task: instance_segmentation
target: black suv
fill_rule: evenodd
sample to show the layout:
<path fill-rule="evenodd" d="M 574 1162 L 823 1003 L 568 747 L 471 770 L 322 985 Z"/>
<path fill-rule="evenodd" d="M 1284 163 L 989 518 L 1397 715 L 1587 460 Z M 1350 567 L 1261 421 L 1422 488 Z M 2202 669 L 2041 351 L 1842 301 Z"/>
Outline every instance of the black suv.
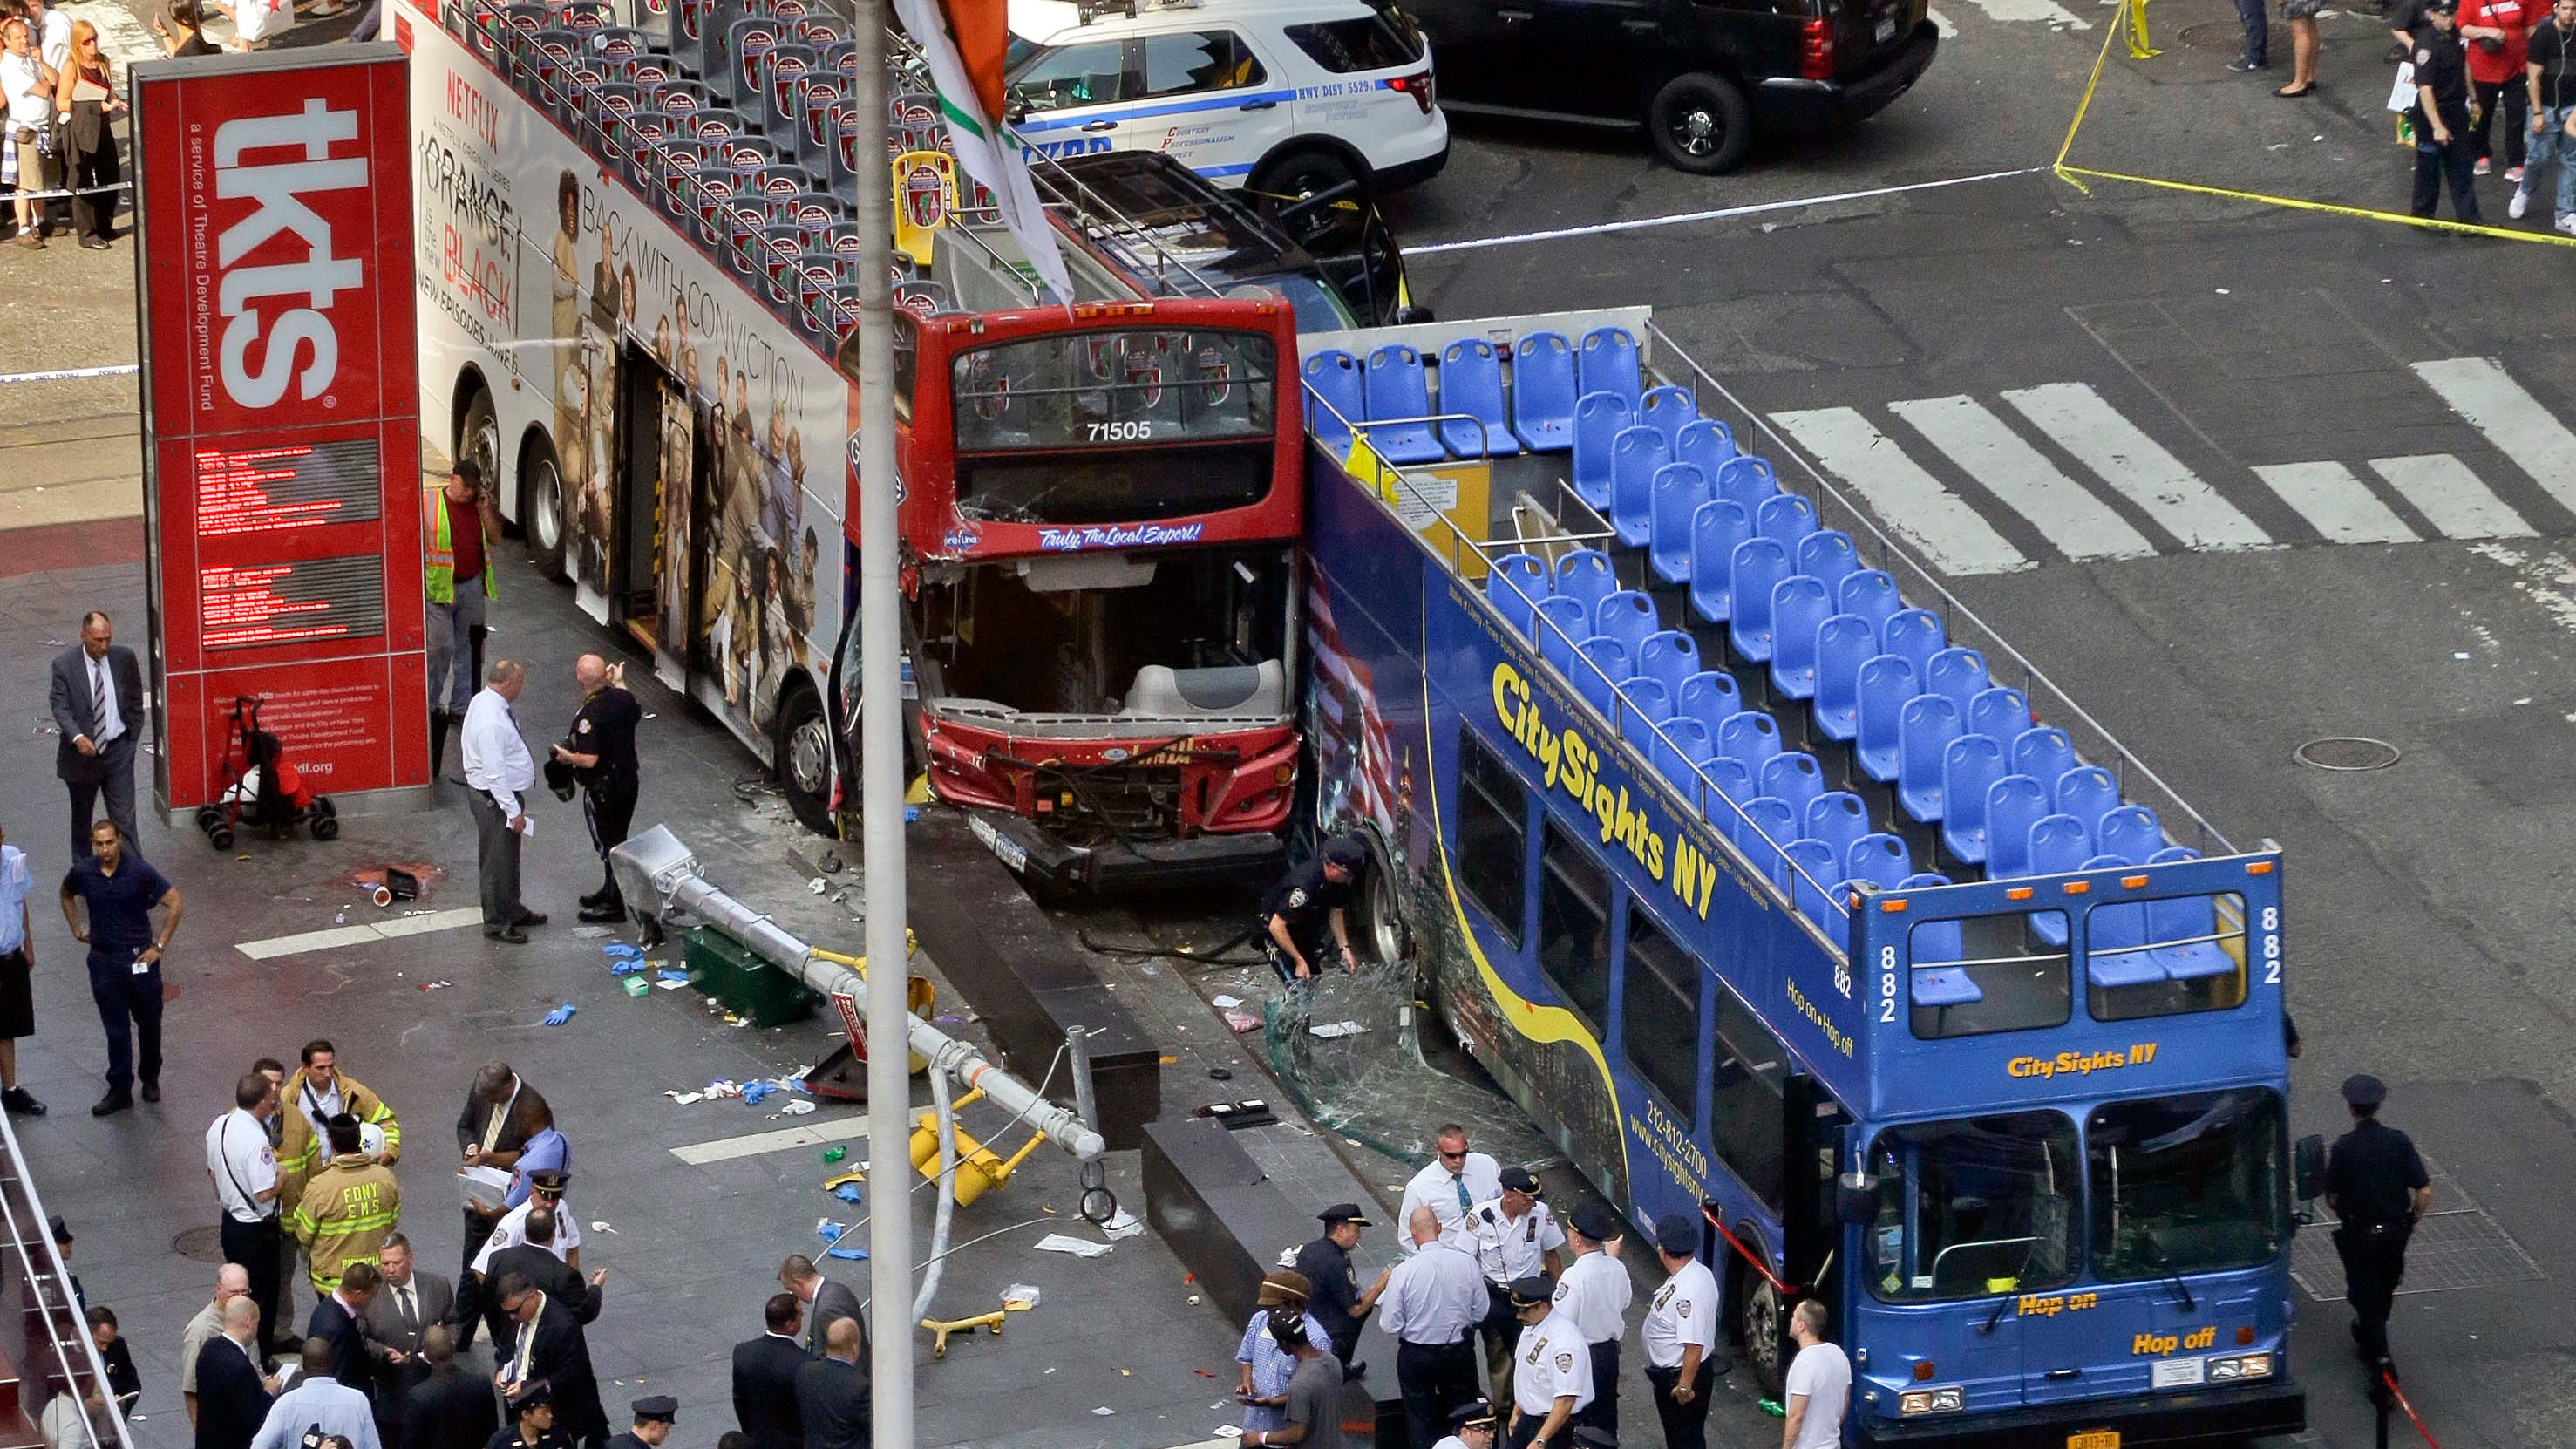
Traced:
<path fill-rule="evenodd" d="M 1432 42 L 1439 104 L 1453 111 L 1646 129 L 1659 156 L 1678 169 L 1703 175 L 1730 171 L 1743 162 L 1757 125 L 1780 130 L 1817 130 L 1858 121 L 1881 110 L 1910 88 L 1929 65 L 1938 41 L 1923 0 L 1408 0 L 1408 7 Z"/>

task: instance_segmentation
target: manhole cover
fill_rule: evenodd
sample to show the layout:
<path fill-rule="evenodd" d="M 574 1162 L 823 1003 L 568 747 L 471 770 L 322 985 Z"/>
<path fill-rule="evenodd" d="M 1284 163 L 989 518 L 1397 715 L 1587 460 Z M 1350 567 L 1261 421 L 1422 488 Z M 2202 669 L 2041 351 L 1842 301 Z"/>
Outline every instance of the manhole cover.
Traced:
<path fill-rule="evenodd" d="M 2335 771 L 2366 771 L 2387 768 L 2400 761 L 2401 753 L 2397 747 L 2384 741 L 2360 737 L 2329 737 L 2308 742 L 2298 747 L 2294 754 L 2300 762 L 2317 768 Z"/>
<path fill-rule="evenodd" d="M 2234 20 L 2197 23 L 2183 27 L 2177 34 L 2180 43 L 2189 48 L 2242 50 L 2244 36 L 2240 23 Z"/>
<path fill-rule="evenodd" d="M 217 1263 L 224 1260 L 220 1244 L 220 1229 L 216 1227 L 197 1227 L 182 1232 L 173 1239 L 173 1250 L 185 1258 L 208 1263 Z"/>

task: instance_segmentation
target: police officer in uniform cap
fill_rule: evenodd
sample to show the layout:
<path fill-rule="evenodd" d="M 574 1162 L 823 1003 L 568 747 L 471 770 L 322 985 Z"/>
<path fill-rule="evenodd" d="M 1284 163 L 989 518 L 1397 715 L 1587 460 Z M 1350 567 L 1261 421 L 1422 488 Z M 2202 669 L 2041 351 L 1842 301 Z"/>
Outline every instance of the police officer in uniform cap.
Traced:
<path fill-rule="evenodd" d="M 2359 1355 L 2374 1369 L 2394 1374 L 2386 1333 L 2394 1293 L 2402 1279 L 2405 1252 L 2412 1230 L 2429 1207 L 2431 1196 L 2427 1171 L 2407 1134 L 2379 1123 L 2377 1113 L 2387 1094 L 2384 1084 L 2372 1075 L 2352 1075 L 2341 1087 L 2355 1125 L 2332 1146 L 2326 1170 L 2326 1199 L 2339 1221 L 2333 1237 L 2344 1267 L 2348 1300 L 2355 1314 L 2351 1330 Z"/>
<path fill-rule="evenodd" d="M 1513 1409 L 1508 1429 L 1509 1449 L 1562 1449 L 1572 1443 L 1573 1418 L 1594 1401 L 1596 1389 L 1586 1342 L 1571 1318 L 1552 1301 L 1552 1285 L 1543 1277 L 1533 1275 L 1511 1284 L 1512 1305 L 1523 1326 L 1514 1355 Z"/>
<path fill-rule="evenodd" d="M 1433 1449 L 1490 1449 L 1495 1444 L 1498 1424 L 1497 1412 L 1487 1400 L 1477 1399 L 1453 1408 L 1449 1418 L 1451 1433 L 1434 1444 Z"/>
<path fill-rule="evenodd" d="M 1328 841 L 1321 854 L 1291 869 L 1263 900 L 1257 933 L 1269 952 L 1271 963 L 1285 985 L 1308 979 L 1321 969 L 1318 961 L 1337 960 L 1354 973 L 1358 963 L 1349 944 L 1344 910 L 1354 878 L 1367 859 L 1364 845 L 1349 836 Z"/>
<path fill-rule="evenodd" d="M 608 1449 L 659 1449 L 673 1430 L 678 1405 L 676 1399 L 667 1395 L 651 1395 L 631 1401 L 633 1420 L 631 1429 L 608 1439 Z"/>
<path fill-rule="evenodd" d="M 1705 1449 L 1705 1427 L 1714 1375 L 1724 1367 L 1710 1362 L 1716 1356 L 1716 1325 L 1720 1296 L 1715 1276 L 1699 1258 L 1703 1232 L 1694 1217 L 1672 1213 L 1655 1222 L 1655 1241 L 1667 1278 L 1652 1296 L 1641 1330 L 1648 1379 L 1667 1449 Z"/>
<path fill-rule="evenodd" d="M 1560 1250 L 1568 1240 L 1546 1204 L 1539 1199 L 1540 1181 L 1527 1168 L 1514 1166 L 1500 1171 L 1501 1195 L 1467 1210 L 1454 1233 L 1455 1243 L 1475 1256 L 1488 1284 L 1487 1314 L 1477 1328 L 1484 1344 L 1492 1395 L 1497 1402 L 1510 1399 L 1510 1349 L 1519 1329 L 1509 1299 L 1509 1283 L 1537 1273 L 1554 1279 L 1561 1270 Z"/>
<path fill-rule="evenodd" d="M 505 1423 L 488 1442 L 487 1449 L 572 1449 L 571 1441 L 556 1425 L 549 1389 L 543 1382 L 530 1385 L 517 1399 L 510 1401 L 510 1422 Z"/>
<path fill-rule="evenodd" d="M 1365 1366 L 1354 1367 L 1350 1361 L 1363 1322 L 1386 1288 L 1391 1270 L 1382 1270 L 1369 1290 L 1360 1291 L 1348 1254 L 1358 1243 L 1361 1230 L 1371 1225 L 1354 1203 L 1333 1204 L 1317 1215 L 1326 1231 L 1301 1249 L 1293 1266 L 1310 1284 L 1308 1311 L 1327 1329 L 1331 1350 L 1351 1377 L 1359 1377 Z"/>
<path fill-rule="evenodd" d="M 626 839 L 637 801 L 640 779 L 634 736 L 643 711 L 624 686 L 622 666 L 611 666 L 596 654 L 585 654 L 576 661 L 575 676 L 586 697 L 563 742 L 554 745 L 547 769 L 549 783 L 562 793 L 557 777 L 558 766 L 568 769 L 583 793 L 584 812 L 605 871 L 601 889 L 580 898 L 580 920 L 593 923 L 620 922 L 626 918 L 620 890 L 608 862 L 609 852 Z"/>
<path fill-rule="evenodd" d="M 1569 1217 L 1570 1243 L 1577 1255 L 1558 1280 L 1554 1298 L 1560 1313 L 1577 1328 L 1585 1341 L 1591 1364 L 1590 1379 L 1599 1392 L 1583 1411 L 1580 1422 L 1617 1434 L 1617 1395 L 1624 1316 L 1633 1298 L 1633 1286 L 1617 1254 L 1625 1229 L 1620 1217 L 1604 1203 L 1590 1201 L 1580 1204 Z"/>
<path fill-rule="evenodd" d="M 2471 132 L 2471 86 L 2465 63 L 2465 44 L 2456 27 L 2457 0 L 2427 0 L 2423 22 L 2412 36 L 2415 97 L 2410 112 L 2416 155 L 2411 210 L 2415 217 L 2432 218 L 2446 180 L 2451 193 L 2455 220 L 2469 224 L 2482 221 L 2473 184 L 2476 142 Z"/>

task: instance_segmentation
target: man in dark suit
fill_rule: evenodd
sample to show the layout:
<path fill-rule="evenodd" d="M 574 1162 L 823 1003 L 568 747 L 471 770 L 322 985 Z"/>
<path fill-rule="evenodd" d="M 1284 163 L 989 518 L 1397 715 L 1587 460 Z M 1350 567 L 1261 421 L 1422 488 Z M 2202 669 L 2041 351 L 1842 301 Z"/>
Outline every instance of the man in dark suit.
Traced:
<path fill-rule="evenodd" d="M 468 1165 L 513 1172 L 528 1140 L 552 1120 L 545 1098 L 521 1080 L 507 1063 L 492 1063 L 479 1070 L 455 1124 L 462 1160 Z M 486 1295 L 472 1266 L 502 1214 L 498 1209 L 486 1215 L 470 1204 L 464 1208 L 464 1244 L 457 1286 L 460 1336 L 456 1346 L 460 1352 L 471 1347 Z"/>
<path fill-rule="evenodd" d="M 421 1354 L 421 1340 L 427 1329 L 452 1321 L 455 1307 L 452 1286 L 440 1275 L 418 1270 L 407 1237 L 399 1232 L 389 1235 L 379 1250 L 377 1267 L 383 1282 L 359 1320 L 375 1370 L 374 1395 L 379 1433 L 386 1449 L 398 1449 L 402 1421 L 409 1390 L 429 1375 Z"/>
<path fill-rule="evenodd" d="M 859 1331 L 855 1317 L 834 1320 L 827 1334 L 825 1357 L 807 1362 L 797 1370 L 796 1400 L 807 1449 L 867 1449 L 871 1441 L 870 1382 L 866 1371 L 859 1364 Z"/>
<path fill-rule="evenodd" d="M 248 1449 L 265 1419 L 274 1397 L 255 1360 L 260 1314 L 258 1304 L 245 1294 L 226 1301 L 221 1332 L 209 1337 L 199 1351 L 195 1375 L 197 1403 L 194 1449 Z"/>
<path fill-rule="evenodd" d="M 140 854 L 134 803 L 134 759 L 144 719 L 142 676 L 133 650 L 112 643 L 112 623 L 104 613 L 93 611 L 83 617 L 79 644 L 53 660 L 49 703 L 58 731 L 56 772 L 69 791 L 73 858 L 89 855 L 92 813 L 103 792 L 108 818 L 117 825 L 128 848 Z"/>
<path fill-rule="evenodd" d="M 859 1324 L 860 1358 L 866 1358 L 868 1342 L 864 1315 L 857 1295 L 850 1287 L 824 1277 L 815 1263 L 802 1253 L 785 1258 L 778 1277 L 782 1288 L 795 1295 L 803 1305 L 802 1345 L 810 1358 L 823 1355 L 831 1323 L 845 1318 Z"/>
<path fill-rule="evenodd" d="M 319 1300 L 308 1321 L 307 1338 L 325 1341 L 331 1347 L 331 1377 L 345 1387 L 368 1393 L 374 1380 L 371 1358 L 361 1323 L 381 1285 L 381 1276 L 373 1263 L 349 1263 L 343 1271 L 340 1288 Z"/>
<path fill-rule="evenodd" d="M 556 1424 L 567 1438 L 587 1449 L 601 1449 L 605 1442 L 607 1426 L 583 1329 L 570 1308 L 536 1289 L 525 1276 L 513 1271 L 499 1271 L 495 1280 L 502 1307 L 516 1326 L 515 1340 L 503 1353 L 494 1382 L 513 1403 L 530 1386 L 543 1385 L 552 1400 Z"/>
<path fill-rule="evenodd" d="M 734 1347 L 732 1374 L 733 1400 L 739 1428 L 750 1439 L 750 1449 L 802 1449 L 802 1430 L 796 1402 L 796 1373 L 808 1360 L 797 1342 L 801 1305 L 793 1293 L 772 1294 L 765 1307 L 765 1334 Z"/>
<path fill-rule="evenodd" d="M 453 1330 L 446 1324 L 432 1324 L 421 1332 L 419 1356 L 425 1373 L 404 1396 L 399 1435 L 400 1449 L 481 1449 L 499 1428 L 498 1412 L 490 1386 L 481 1376 L 458 1367 L 453 1360 Z"/>
<path fill-rule="evenodd" d="M 551 1246 L 558 1230 L 553 1209 L 542 1206 L 531 1208 L 524 1221 L 527 1242 L 493 1253 L 487 1272 L 494 1284 L 515 1271 L 546 1296 L 563 1304 L 582 1326 L 595 1321 L 604 1303 L 605 1270 L 595 1270 L 588 1278 L 557 1256 Z M 496 1300 L 492 1305 L 490 1328 L 497 1351 L 507 1334 L 506 1314 Z"/>

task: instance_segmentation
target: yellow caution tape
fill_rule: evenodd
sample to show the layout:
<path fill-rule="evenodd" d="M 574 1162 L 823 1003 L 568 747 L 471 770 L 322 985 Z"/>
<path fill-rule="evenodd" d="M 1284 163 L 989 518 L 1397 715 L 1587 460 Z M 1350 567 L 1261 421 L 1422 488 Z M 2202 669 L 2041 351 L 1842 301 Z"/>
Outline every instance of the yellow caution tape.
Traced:
<path fill-rule="evenodd" d="M 2152 46 L 2148 38 L 2145 21 L 2145 0 L 2130 0 L 2122 9 L 2120 18 L 2125 24 L 2129 35 L 2128 52 L 2132 59 L 2150 59 L 2161 55 L 2162 51 Z"/>

